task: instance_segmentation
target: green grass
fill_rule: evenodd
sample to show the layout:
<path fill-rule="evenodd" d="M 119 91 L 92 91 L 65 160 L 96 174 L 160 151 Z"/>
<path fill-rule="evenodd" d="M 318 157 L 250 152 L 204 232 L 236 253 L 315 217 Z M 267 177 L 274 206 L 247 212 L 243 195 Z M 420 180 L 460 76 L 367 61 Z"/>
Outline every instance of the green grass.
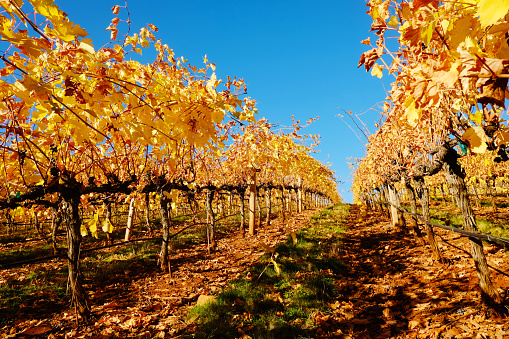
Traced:
<path fill-rule="evenodd" d="M 477 225 L 481 233 L 488 234 L 498 237 L 505 238 L 509 239 L 509 225 L 503 220 L 496 220 L 484 218 L 476 218 Z M 463 228 L 463 222 L 462 215 L 448 211 L 434 209 L 430 209 L 431 221 L 438 224 L 459 228 Z"/>
<path fill-rule="evenodd" d="M 55 271 L 48 271 L 44 270 L 31 272 L 19 279 L 0 284 L 0 326 L 4 326 L 14 319 L 18 311 L 22 312 L 25 307 L 36 307 L 41 300 L 45 303 L 50 302 L 50 305 L 53 306 L 61 301 L 63 296 L 66 294 L 67 268 L 63 268 Z"/>
<path fill-rule="evenodd" d="M 107 283 L 112 277 L 125 275 L 125 271 L 137 266 L 139 267 L 143 266 L 147 267 L 156 263 L 157 259 L 157 254 L 160 247 L 160 243 L 156 241 L 149 241 L 145 242 L 135 243 L 118 248 L 114 251 L 106 252 L 94 252 L 89 257 L 82 259 L 82 270 L 84 273 L 85 281 L 92 281 L 100 283 Z"/>
<path fill-rule="evenodd" d="M 313 315 L 319 312 L 328 312 L 328 303 L 337 296 L 336 282 L 344 266 L 337 257 L 342 234 L 345 230 L 343 222 L 348 214 L 348 205 L 337 205 L 323 210 L 318 214 L 312 217 L 306 228 L 296 233 L 298 241 L 295 246 L 290 235 L 286 242 L 276 247 L 277 256 L 264 255 L 257 264 L 253 266 L 245 277 L 231 282 L 226 289 L 218 294 L 215 301 L 192 309 L 189 314 L 190 320 L 195 320 L 197 328 L 193 338 L 235 338 L 244 333 L 254 338 L 308 338 L 316 326 Z M 275 260 L 281 271 L 279 276 L 271 259 Z"/>
<path fill-rule="evenodd" d="M 9 250 L 5 250 L 0 253 L 0 267 L 3 265 L 7 265 L 11 264 L 15 262 L 33 259 L 41 257 L 49 256 L 53 255 L 52 245 L 46 242 L 41 244 L 34 244 L 31 246 Z M 62 239 L 57 243 L 60 249 L 64 245 L 64 241 Z"/>
<path fill-rule="evenodd" d="M 506 227 L 509 225 L 500 225 L 500 223 L 497 223 L 492 220 L 484 219 L 478 219 L 477 222 L 479 229 L 482 233 L 489 234 L 498 237 L 505 238 L 509 239 L 509 228 Z"/>
<path fill-rule="evenodd" d="M 436 209 L 430 208 L 430 212 L 431 222 L 443 225 L 450 226 L 458 228 L 462 228 L 463 223 L 462 214 L 452 213 L 446 210 Z"/>

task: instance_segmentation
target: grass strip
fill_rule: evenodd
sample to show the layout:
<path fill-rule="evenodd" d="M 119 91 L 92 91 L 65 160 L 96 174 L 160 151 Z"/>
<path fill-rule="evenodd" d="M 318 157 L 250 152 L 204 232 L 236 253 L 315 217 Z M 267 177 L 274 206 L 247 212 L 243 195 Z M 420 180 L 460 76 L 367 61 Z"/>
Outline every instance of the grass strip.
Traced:
<path fill-rule="evenodd" d="M 232 281 L 227 288 L 218 294 L 215 300 L 204 305 L 194 307 L 189 314 L 190 320 L 195 322 L 197 330 L 193 333 L 192 338 L 233 338 L 247 335 L 253 338 L 308 338 L 317 328 L 315 315 L 331 313 L 330 302 L 339 294 L 336 285 L 344 266 L 338 258 L 341 247 L 341 238 L 345 230 L 344 223 L 349 211 L 349 205 L 341 204 L 326 208 L 312 218 L 305 228 L 296 233 L 297 242 L 289 235 L 286 242 L 276 247 L 275 254 L 261 256 L 258 264 L 254 265 L 242 278 Z"/>

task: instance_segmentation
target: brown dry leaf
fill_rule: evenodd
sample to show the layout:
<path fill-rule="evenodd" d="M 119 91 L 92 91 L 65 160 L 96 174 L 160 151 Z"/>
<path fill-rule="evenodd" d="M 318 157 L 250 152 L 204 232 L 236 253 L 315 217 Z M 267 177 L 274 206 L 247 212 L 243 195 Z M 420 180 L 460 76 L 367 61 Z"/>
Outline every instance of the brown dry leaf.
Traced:
<path fill-rule="evenodd" d="M 275 251 L 275 247 L 270 246 L 260 241 L 259 244 L 259 246 L 265 251 L 263 252 L 269 253 L 269 254 L 274 252 Z"/>
<path fill-rule="evenodd" d="M 365 318 L 367 319 L 353 319 L 352 318 L 351 323 L 358 325 L 365 325 L 371 323 L 372 321 L 373 320 L 369 319 Z"/>
<path fill-rule="evenodd" d="M 298 241 L 295 231 L 294 233 L 293 230 L 290 234 L 293 240 L 293 244 L 296 245 L 297 245 Z"/>
<path fill-rule="evenodd" d="M 36 326 L 25 329 L 21 334 L 33 336 L 36 336 L 41 335 L 50 331 L 52 331 L 52 329 L 50 326 L 44 325 L 38 325 L 40 326 Z"/>
<path fill-rule="evenodd" d="M 447 332 L 448 335 L 453 336 L 451 337 L 457 336 L 463 333 L 462 331 L 455 327 L 450 329 Z"/>
<path fill-rule="evenodd" d="M 420 317 L 416 317 L 410 321 L 408 325 L 408 328 L 411 330 L 419 326 L 420 327 L 423 323 L 423 319 Z"/>
<path fill-rule="evenodd" d="M 391 319 L 393 318 L 393 314 L 391 310 L 389 308 L 385 308 L 383 311 L 383 314 L 386 319 Z"/>

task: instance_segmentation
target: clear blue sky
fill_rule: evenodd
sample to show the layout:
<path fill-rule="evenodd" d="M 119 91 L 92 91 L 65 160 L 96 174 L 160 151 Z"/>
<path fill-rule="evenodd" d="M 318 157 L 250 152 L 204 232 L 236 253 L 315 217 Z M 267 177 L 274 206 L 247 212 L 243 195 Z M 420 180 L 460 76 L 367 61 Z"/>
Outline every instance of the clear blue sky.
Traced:
<path fill-rule="evenodd" d="M 177 57 L 184 56 L 192 65 L 201 66 L 205 55 L 217 66 L 216 74 L 223 80 L 227 75 L 244 78 L 247 85 L 248 95 L 257 101 L 258 118 L 265 117 L 271 122 L 290 126 L 292 114 L 303 122 L 320 115 L 319 119 L 301 133 L 319 134 L 321 138 L 320 152 L 314 156 L 323 163 L 332 163 L 332 168 L 340 178 L 340 193 L 347 202 L 352 202 L 350 170 L 347 164 L 347 158 L 364 156 L 364 146 L 345 123 L 348 119 L 342 120 L 336 115 L 343 114 L 340 108 L 357 113 L 364 113 L 386 97 L 383 85 L 388 89 L 391 79 L 387 76 L 380 80 L 357 66 L 361 53 L 371 47 L 363 45 L 359 42 L 372 35 L 369 31 L 371 22 L 364 1 L 319 0 L 311 2 L 299 0 L 216 1 L 190 0 L 183 1 L 163 0 L 144 1 L 127 0 L 131 18 L 131 33 L 138 32 L 140 28 L 151 22 L 160 29 L 156 36 L 173 49 Z M 56 4 L 69 15 L 70 20 L 77 23 L 89 32 L 96 48 L 109 41 L 109 32 L 105 30 L 113 17 L 110 9 L 115 5 L 124 5 L 124 0 L 90 0 L 84 1 L 55 0 Z M 377 113 L 373 112 L 362 115 L 363 121 L 374 131 L 373 125 L 379 118 Z M 119 17 L 124 20 L 126 12 L 121 9 Z M 118 25 L 122 31 L 126 26 Z"/>

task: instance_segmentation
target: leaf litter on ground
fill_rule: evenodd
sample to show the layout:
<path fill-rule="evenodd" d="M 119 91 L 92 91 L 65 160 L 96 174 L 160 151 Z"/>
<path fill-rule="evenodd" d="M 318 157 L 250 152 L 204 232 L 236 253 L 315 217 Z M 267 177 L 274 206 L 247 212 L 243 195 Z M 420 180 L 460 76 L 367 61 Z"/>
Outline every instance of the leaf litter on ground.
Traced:
<path fill-rule="evenodd" d="M 431 258 L 428 246 L 420 246 L 413 235 L 393 228 L 383 213 L 362 209 L 356 205 L 351 205 L 341 243 L 328 244 L 328 253 L 335 256 L 345 265 L 339 271 L 321 270 L 321 274 L 329 275 L 334 292 L 324 296 L 326 307 L 311 314 L 296 314 L 290 323 L 306 332 L 284 332 L 297 337 L 303 333 L 309 338 L 504 338 L 509 332 L 509 323 L 506 317 L 498 314 L 482 303 L 474 265 L 469 253 L 468 240 L 443 230 L 436 229 L 441 249 L 449 264 L 440 264 Z M 249 268 L 258 263 L 266 251 L 260 243 L 275 248 L 285 241 L 293 243 L 295 238 L 288 236 L 292 232 L 297 232 L 308 224 L 309 220 L 320 220 L 316 210 L 297 215 L 283 223 L 276 219 L 271 227 L 262 227 L 255 239 L 238 237 L 236 233 L 226 234 L 218 241 L 217 251 L 208 255 L 205 244 L 173 251 L 171 258 L 173 277 L 158 271 L 155 261 L 135 261 L 112 277 L 101 282 L 87 281 L 94 320 L 76 325 L 76 319 L 65 298 L 50 290 L 38 295 L 18 310 L 11 310 L 13 317 L 0 331 L 2 337 L 94 338 L 161 337 L 192 337 L 197 329 L 198 318 L 189 318 L 189 312 L 196 304 L 200 296 L 215 296 L 228 288 L 228 283 L 236 279 L 257 279 L 250 275 Z M 50 262 L 40 263 L 2 271 L 0 284 L 22 284 L 37 271 L 58 272 L 65 269 L 66 261 L 57 259 Z M 505 293 L 509 287 L 509 256 L 505 249 L 490 244 L 486 250 L 494 284 Z M 245 326 L 237 328 L 237 338 L 249 338 L 254 328 L 249 323 L 255 315 L 247 313 L 235 315 Z M 270 315 L 285 318 L 287 297 L 276 291 L 267 290 L 267 295 L 284 307 Z M 312 272 L 294 272 L 298 281 L 309 280 L 316 275 Z M 282 268 L 283 274 L 293 262 L 297 264 L 304 259 L 288 258 Z M 49 284 L 62 283 L 62 275 L 49 275 Z M 231 303 L 237 308 L 245 307 L 243 299 L 237 298 Z M 302 286 L 298 282 L 289 284 L 289 289 L 297 291 Z M 320 236 L 325 243 L 331 235 L 324 232 Z M 305 317 L 309 323 L 300 323 Z M 296 292 L 287 296 L 297 297 Z"/>

